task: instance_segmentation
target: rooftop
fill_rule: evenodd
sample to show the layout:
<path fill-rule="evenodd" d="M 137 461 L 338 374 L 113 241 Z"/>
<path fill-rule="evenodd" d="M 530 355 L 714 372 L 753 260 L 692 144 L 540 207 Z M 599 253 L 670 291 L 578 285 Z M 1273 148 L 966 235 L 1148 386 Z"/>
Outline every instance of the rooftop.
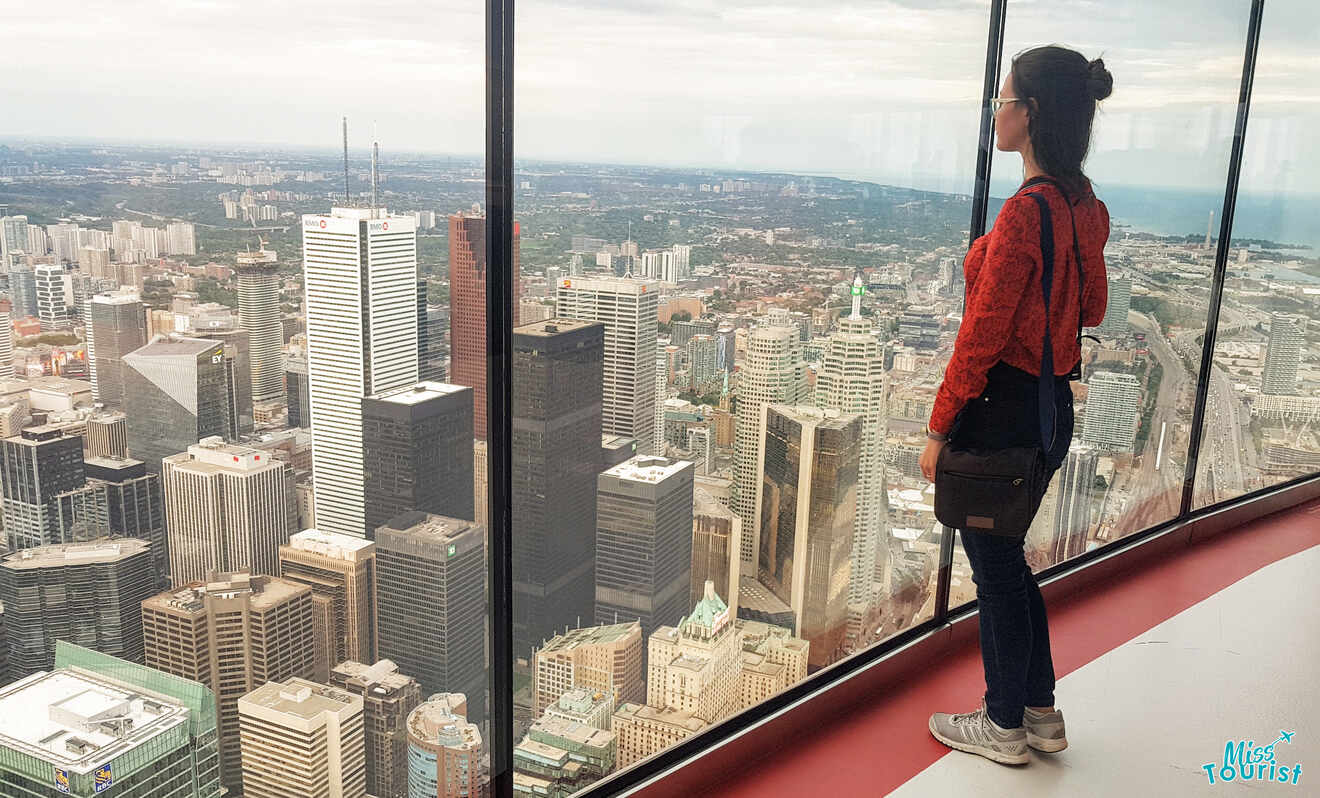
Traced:
<path fill-rule="evenodd" d="M 431 381 L 423 381 L 412 386 L 388 391 L 366 397 L 370 399 L 406 405 L 413 405 L 433 399 L 465 391 L 471 391 L 469 387 Z"/>
<path fill-rule="evenodd" d="M 204 597 L 208 595 L 215 597 L 228 598 L 243 595 L 250 596 L 250 604 L 253 609 L 260 611 L 281 603 L 299 593 L 312 590 L 308 586 L 276 577 L 252 576 L 242 572 L 230 574 L 213 574 L 211 580 L 205 583 L 196 581 L 185 586 L 158 594 L 142 602 L 144 609 L 183 611 L 192 614 L 204 612 Z"/>
<path fill-rule="evenodd" d="M 373 549 L 375 544 L 368 539 L 314 529 L 308 529 L 291 536 L 288 545 L 292 549 L 316 553 L 326 558 L 351 561 L 357 561 L 362 554 Z"/>
<path fill-rule="evenodd" d="M 297 677 L 293 677 L 284 682 L 268 682 L 239 699 L 241 709 L 243 704 L 268 708 L 287 716 L 304 720 L 314 720 L 326 714 L 336 714 L 355 705 L 361 710 L 360 698 L 348 692 Z"/>
<path fill-rule="evenodd" d="M 571 332 L 590 327 L 603 326 L 598 322 L 583 320 L 560 318 L 552 318 L 521 325 L 513 329 L 514 334 L 525 336 L 539 336 L 543 337 Z"/>
<path fill-rule="evenodd" d="M 598 645 L 616 642 L 627 637 L 634 628 L 640 630 L 640 622 L 633 621 L 617 624 L 583 628 L 572 630 L 549 639 L 541 649 L 541 652 L 572 649 L 583 645 Z"/>
<path fill-rule="evenodd" d="M 692 462 L 651 455 L 639 455 L 607 470 L 604 474 L 626 480 L 641 482 L 658 483 L 686 469 L 692 470 Z"/>
<path fill-rule="evenodd" d="M 453 714 L 447 701 L 428 700 L 419 705 L 409 714 L 407 721 L 409 736 L 430 743 L 452 748 L 467 747 L 479 748 L 481 744 L 480 733 L 476 725 L 468 722 L 463 717 Z"/>
<path fill-rule="evenodd" d="M 347 677 L 349 682 L 359 684 L 371 690 L 374 694 L 381 695 L 407 686 L 415 680 L 411 677 L 398 671 L 398 665 L 390 659 L 383 659 L 372 665 L 350 660 L 341 663 L 334 668 L 334 672 Z"/>
<path fill-rule="evenodd" d="M 188 724 L 188 710 L 180 704 L 142 695 L 106 679 L 87 672 L 63 669 L 52 672 L 42 671 L 0 689 L 0 746 L 31 756 L 65 770 L 86 773 L 178 726 Z"/>
<path fill-rule="evenodd" d="M 85 543 L 59 544 L 29 548 L 6 554 L 0 562 L 0 567 L 15 570 L 31 569 L 113 562 L 150 550 L 149 542 L 134 538 L 119 538 L 112 541 Z"/>
<path fill-rule="evenodd" d="M 180 335 L 157 335 L 152 340 L 142 347 L 124 355 L 125 358 L 161 357 L 185 355 L 190 356 L 198 356 L 215 347 L 222 346 L 220 342 L 209 339 L 188 337 Z"/>

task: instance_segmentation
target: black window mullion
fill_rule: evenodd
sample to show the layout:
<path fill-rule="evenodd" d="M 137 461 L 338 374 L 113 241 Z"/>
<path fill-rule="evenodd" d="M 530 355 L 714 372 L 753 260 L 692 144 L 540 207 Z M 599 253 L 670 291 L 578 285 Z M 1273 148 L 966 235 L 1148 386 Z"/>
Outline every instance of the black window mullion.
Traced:
<path fill-rule="evenodd" d="M 1237 113 L 1221 217 L 1221 228 L 1217 244 L 1212 282 L 1198 378 L 1179 515 L 1184 518 L 1192 509 L 1196 476 L 1216 337 L 1241 168 L 1251 93 L 1257 57 L 1264 0 L 1253 0 L 1247 34 Z"/>
<path fill-rule="evenodd" d="M 513 86 L 514 0 L 487 0 L 485 12 L 486 82 L 486 249 L 487 261 L 485 293 L 487 378 L 488 562 L 489 652 L 489 710 L 490 798 L 513 798 L 513 597 L 511 493 L 511 382 L 513 275 Z"/>

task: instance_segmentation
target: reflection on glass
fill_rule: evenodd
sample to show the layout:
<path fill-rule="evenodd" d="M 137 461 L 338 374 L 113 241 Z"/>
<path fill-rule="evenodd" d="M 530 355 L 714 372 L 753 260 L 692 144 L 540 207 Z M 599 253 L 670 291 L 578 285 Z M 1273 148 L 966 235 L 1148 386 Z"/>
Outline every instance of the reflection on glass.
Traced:
<path fill-rule="evenodd" d="M 485 431 L 485 254 L 483 138 L 482 4 L 447 4 L 443 25 L 420 30 L 410 16 L 290 0 L 249 12 L 230 2 L 191 4 L 151 17 L 102 19 L 93 38 L 78 26 L 54 26 L 37 7 L 9 8 L 0 38 L 6 73 L 0 164 L 0 450 L 27 465 L 0 478 L 8 555 L 0 559 L 0 592 L 7 607 L 31 606 L 27 621 L 11 611 L 0 644 L 6 686 L 42 670 L 79 668 L 0 695 L 0 714 L 85 703 L 55 719 L 66 737 L 86 737 L 88 718 L 125 714 L 140 735 L 44 754 L 38 739 L 0 738 L 0 795 L 70 792 L 200 798 L 329 794 L 351 796 L 478 795 L 489 778 L 489 733 Z M 60 590 L 60 612 L 38 611 L 55 596 L 23 585 L 60 586 L 107 569 L 106 590 Z M 97 648 L 55 647 L 61 618 L 111 618 L 72 642 Z"/>
<path fill-rule="evenodd" d="M 1088 20 L 1084 31 L 1078 31 L 1076 6 L 1022 9 L 1010 3 L 1002 69 L 1009 70 L 1012 55 L 1038 43 L 1085 34 L 1082 50 L 1091 57 L 1102 52 L 1116 88 L 1096 112 L 1090 151 L 1084 169 L 1111 216 L 1111 234 L 1103 256 L 1109 283 L 1107 310 L 1099 326 L 1085 330 L 1102 343 L 1083 342 L 1083 380 L 1073 383 L 1075 415 L 1074 440 L 1063 466 L 1056 473 L 1026 539 L 1026 561 L 1036 572 L 1100 545 L 1175 517 L 1179 509 L 1200 352 L 1197 338 L 1203 333 L 1214 253 L 1205 225 L 1221 209 L 1246 27 L 1246 9 L 1223 9 L 1190 32 L 1183 17 L 1161 8 Z M 1022 166 L 1016 154 L 996 152 L 992 175 L 992 196 L 1009 196 L 1021 182 Z M 954 551 L 955 574 L 965 567 L 966 557 L 959 540 Z M 954 587 L 950 605 L 975 597 Z M 1170 51 L 1165 45 L 1174 32 L 1185 45 Z M 992 215 L 1003 202 L 991 199 Z"/>
<path fill-rule="evenodd" d="M 929 487 L 917 468 L 924 424 L 956 331 L 962 292 L 959 260 L 966 250 L 988 3 L 959 8 L 815 9 L 811 21 L 748 1 L 721 4 L 717 28 L 673 5 L 599 13 L 567 4 L 519 8 L 516 207 L 521 233 L 520 327 L 516 327 L 514 493 L 516 668 L 516 779 L 526 789 L 576 788 L 652 754 L 781 691 L 805 676 L 933 616 L 939 542 Z M 603 330 L 603 347 L 549 345 L 584 324 Z M 542 761 L 547 752 L 588 752 L 590 774 Z M 556 365 L 596 351 L 598 373 Z M 590 740 L 563 727 L 565 718 L 599 731 Z M 581 72 L 582 52 L 610 68 Z M 966 569 L 955 575 L 955 589 L 971 597 Z M 576 488 L 585 475 L 594 480 L 591 496 Z"/>
<path fill-rule="evenodd" d="M 1320 71 L 1308 49 L 1320 30 L 1320 16 L 1311 4 L 1291 0 L 1270 4 L 1264 15 L 1235 216 L 1195 485 L 1194 506 L 1205 506 L 1320 470 L 1320 255 L 1320 228 L 1315 221 L 1320 210 L 1320 173 L 1315 167 L 1320 151 L 1309 132 L 1320 118 L 1320 100 L 1312 90 Z"/>

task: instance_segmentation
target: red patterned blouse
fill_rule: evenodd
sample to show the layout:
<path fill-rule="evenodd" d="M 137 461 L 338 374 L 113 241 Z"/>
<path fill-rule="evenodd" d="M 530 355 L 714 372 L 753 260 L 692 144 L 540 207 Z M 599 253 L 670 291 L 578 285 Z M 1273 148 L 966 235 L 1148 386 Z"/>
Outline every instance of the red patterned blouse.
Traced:
<path fill-rule="evenodd" d="M 1056 375 L 1068 374 L 1080 356 L 1076 334 L 1078 307 L 1078 271 L 1073 254 L 1072 233 L 1066 200 L 1055 186 L 1043 182 L 1006 201 L 990 232 L 975 240 L 964 261 L 965 289 L 965 314 L 927 426 L 935 433 L 948 433 L 959 410 L 985 388 L 988 370 L 1000 360 L 1032 374 L 1039 375 L 1045 311 L 1041 291 L 1040 210 L 1027 193 L 1042 192 L 1050 205 L 1055 244 L 1055 263 L 1050 309 L 1051 337 Z M 1107 301 L 1107 280 L 1102 251 L 1109 235 L 1109 215 L 1105 204 L 1089 192 L 1073 207 L 1086 280 L 1082 290 L 1083 324 L 1092 328 L 1102 321 Z"/>

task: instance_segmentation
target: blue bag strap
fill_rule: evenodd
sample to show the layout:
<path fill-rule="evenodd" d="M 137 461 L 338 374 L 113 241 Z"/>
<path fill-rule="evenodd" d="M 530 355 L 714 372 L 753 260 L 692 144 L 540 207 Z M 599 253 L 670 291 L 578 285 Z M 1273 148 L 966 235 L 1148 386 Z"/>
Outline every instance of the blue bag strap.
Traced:
<path fill-rule="evenodd" d="M 1039 192 L 1028 192 L 1029 196 L 1036 202 L 1040 213 L 1040 236 L 1043 268 L 1041 286 L 1045 310 L 1044 331 L 1038 391 L 1040 436 L 1043 449 L 1049 457 L 1054 447 L 1057 430 L 1057 416 L 1052 346 L 1050 330 L 1050 302 L 1052 289 L 1054 262 L 1054 240 L 1052 220 L 1047 200 Z"/>

